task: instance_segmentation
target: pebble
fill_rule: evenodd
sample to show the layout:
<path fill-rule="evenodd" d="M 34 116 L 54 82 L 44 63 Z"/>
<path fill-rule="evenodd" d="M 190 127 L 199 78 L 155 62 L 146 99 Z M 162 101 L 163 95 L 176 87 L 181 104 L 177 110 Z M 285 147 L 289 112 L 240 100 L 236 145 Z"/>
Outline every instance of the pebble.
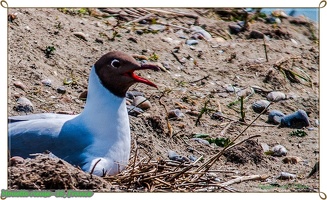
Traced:
<path fill-rule="evenodd" d="M 153 31 L 164 31 L 166 28 L 166 26 L 158 24 L 153 24 L 149 26 L 149 29 Z"/>
<path fill-rule="evenodd" d="M 213 113 L 211 117 L 211 119 L 223 120 L 224 118 L 223 119 L 224 116 L 222 112 L 218 111 L 218 112 Z"/>
<path fill-rule="evenodd" d="M 183 30 L 181 28 L 180 30 L 176 32 L 177 36 L 182 39 L 186 39 L 187 38 Z"/>
<path fill-rule="evenodd" d="M 136 106 L 144 110 L 149 109 L 151 106 L 151 104 L 145 97 L 141 96 L 136 96 L 133 100 L 133 101 L 132 105 Z"/>
<path fill-rule="evenodd" d="M 65 94 L 66 92 L 66 88 L 63 86 L 61 86 L 57 88 L 57 92 L 61 94 Z"/>
<path fill-rule="evenodd" d="M 140 114 L 144 113 L 144 111 L 140 108 L 136 107 L 132 105 L 126 105 L 128 113 L 128 114 L 136 117 L 137 116 Z"/>
<path fill-rule="evenodd" d="M 172 160 L 180 162 L 189 162 L 189 159 L 186 157 L 179 155 L 175 152 L 171 150 L 168 150 L 168 156 L 170 160 Z"/>
<path fill-rule="evenodd" d="M 14 156 L 10 158 L 9 162 L 9 166 L 15 166 L 16 164 L 20 164 L 24 163 L 24 158 L 23 158 L 19 156 Z"/>
<path fill-rule="evenodd" d="M 165 37 L 161 39 L 163 40 L 162 41 L 166 42 L 173 45 L 179 45 L 183 42 L 179 40 L 175 40 L 169 37 Z"/>
<path fill-rule="evenodd" d="M 261 32 L 256 30 L 252 30 L 250 33 L 249 37 L 255 39 L 263 39 L 264 38 L 264 34 Z"/>
<path fill-rule="evenodd" d="M 44 79 L 40 81 L 42 82 L 41 83 L 46 86 L 51 86 L 52 82 L 50 79 Z"/>
<path fill-rule="evenodd" d="M 285 100 L 286 99 L 286 95 L 282 92 L 276 91 L 272 91 L 274 92 L 271 92 L 267 95 L 267 99 L 270 101 L 277 102 L 281 100 Z"/>
<path fill-rule="evenodd" d="M 196 156 L 192 155 L 189 156 L 190 161 L 195 162 L 198 158 Z"/>
<path fill-rule="evenodd" d="M 287 151 L 285 147 L 281 145 L 275 145 L 272 149 L 272 156 L 277 156 L 279 157 L 287 155 Z"/>
<path fill-rule="evenodd" d="M 295 40 L 291 38 L 292 39 L 290 39 L 293 44 L 298 45 L 298 42 Z"/>
<path fill-rule="evenodd" d="M 185 44 L 186 43 L 188 45 L 197 45 L 199 43 L 198 40 L 193 40 L 189 39 L 191 40 L 186 40 Z"/>
<path fill-rule="evenodd" d="M 73 32 L 73 36 L 74 35 L 77 37 L 86 41 L 88 41 L 87 36 L 87 35 L 82 32 Z"/>
<path fill-rule="evenodd" d="M 137 96 L 144 96 L 144 93 L 137 91 L 127 91 L 126 94 L 126 98 L 134 100 L 133 99 Z"/>
<path fill-rule="evenodd" d="M 145 32 L 144 31 L 139 29 L 139 30 L 134 31 L 139 35 L 141 35 Z"/>
<path fill-rule="evenodd" d="M 16 81 L 13 83 L 15 87 L 22 89 L 24 91 L 25 91 L 27 87 L 26 87 L 25 83 L 24 85 L 21 81 Z"/>
<path fill-rule="evenodd" d="M 273 17 L 267 17 L 266 20 L 266 22 L 272 24 L 277 23 L 277 21 L 275 21 L 279 18 Z"/>
<path fill-rule="evenodd" d="M 29 26 L 25 26 L 25 30 L 30 31 L 31 31 L 31 28 Z"/>
<path fill-rule="evenodd" d="M 205 39 L 209 41 L 210 39 L 211 41 L 212 37 L 210 33 L 209 33 L 199 26 L 193 26 L 192 28 L 191 26 L 191 31 L 193 31 L 193 34 L 198 33 L 202 35 Z"/>
<path fill-rule="evenodd" d="M 190 140 L 196 141 L 203 144 L 210 146 L 210 145 L 209 141 L 205 140 L 201 138 L 191 138 Z"/>
<path fill-rule="evenodd" d="M 175 110 L 170 110 L 168 113 L 168 118 L 171 119 L 179 119 L 183 117 L 184 117 L 184 115 L 180 109 L 173 109 Z"/>
<path fill-rule="evenodd" d="M 309 119 L 307 113 L 303 110 L 299 110 L 291 114 L 285 116 L 281 119 L 281 123 L 280 126 L 283 127 L 295 128 L 300 129 L 304 127 L 306 127 L 310 125 Z"/>
<path fill-rule="evenodd" d="M 252 109 L 255 111 L 253 112 L 260 113 L 271 103 L 269 101 L 265 100 L 260 100 L 258 101 L 257 101 L 252 104 Z"/>
<path fill-rule="evenodd" d="M 272 11 L 272 13 L 271 14 L 276 17 L 287 18 L 288 16 L 283 10 L 277 9 L 279 10 Z"/>
<path fill-rule="evenodd" d="M 272 110 L 269 112 L 268 119 L 268 123 L 279 124 L 281 123 L 281 119 L 285 116 L 285 114 L 278 110 Z"/>
<path fill-rule="evenodd" d="M 262 143 L 260 144 L 263 150 L 263 152 L 269 152 L 269 148 L 270 149 L 269 145 L 265 143 Z"/>
<path fill-rule="evenodd" d="M 237 92 L 237 96 L 241 97 L 245 97 L 244 98 L 249 96 L 250 95 L 254 93 L 254 89 L 250 88 L 246 88 L 246 89 L 241 90 Z"/>
<path fill-rule="evenodd" d="M 302 161 L 303 161 L 303 159 L 299 157 L 293 156 L 287 156 L 289 157 L 285 157 L 282 161 L 283 163 L 288 164 L 296 164 Z"/>
<path fill-rule="evenodd" d="M 96 37 L 95 42 L 103 44 L 104 43 L 102 39 L 98 38 L 97 39 Z"/>
<path fill-rule="evenodd" d="M 31 101 L 25 97 L 22 97 L 18 98 L 17 102 L 17 106 L 15 108 L 16 111 L 21 112 L 32 112 L 34 109 L 34 107 Z"/>
<path fill-rule="evenodd" d="M 237 34 L 242 30 L 241 26 L 237 25 L 233 25 L 231 24 L 228 26 L 231 34 Z"/>
<path fill-rule="evenodd" d="M 87 91 L 82 91 L 84 92 L 80 93 L 79 98 L 80 100 L 84 100 L 84 102 L 87 98 L 88 91 L 86 90 Z"/>
<path fill-rule="evenodd" d="M 228 85 L 225 87 L 227 92 L 238 92 L 242 89 L 237 87 L 236 87 L 229 84 L 230 85 Z"/>
<path fill-rule="evenodd" d="M 295 179 L 296 177 L 296 175 L 286 172 L 281 172 L 279 176 L 276 178 L 279 179 L 286 180 L 291 179 Z"/>

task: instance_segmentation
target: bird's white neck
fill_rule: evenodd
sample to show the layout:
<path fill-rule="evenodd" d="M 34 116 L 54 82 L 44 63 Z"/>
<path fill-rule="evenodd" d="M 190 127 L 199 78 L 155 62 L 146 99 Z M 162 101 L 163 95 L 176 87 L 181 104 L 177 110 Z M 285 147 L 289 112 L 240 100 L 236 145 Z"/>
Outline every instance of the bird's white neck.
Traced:
<path fill-rule="evenodd" d="M 90 73 L 89 79 L 88 92 L 87 99 L 85 107 L 83 111 L 79 116 L 86 129 L 93 134 L 99 149 L 103 151 L 108 147 L 115 148 L 115 145 L 128 145 L 123 148 L 126 148 L 130 149 L 127 146 L 130 145 L 130 133 L 129 120 L 127 111 L 126 106 L 126 102 L 125 98 L 118 97 L 113 94 L 102 85 L 100 80 L 96 73 L 94 66 L 93 66 Z"/>

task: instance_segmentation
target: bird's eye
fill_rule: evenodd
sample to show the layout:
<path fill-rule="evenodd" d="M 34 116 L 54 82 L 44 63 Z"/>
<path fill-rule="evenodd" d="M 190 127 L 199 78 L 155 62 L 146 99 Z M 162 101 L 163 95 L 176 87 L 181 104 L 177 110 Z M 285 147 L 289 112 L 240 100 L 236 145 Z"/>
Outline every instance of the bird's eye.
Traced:
<path fill-rule="evenodd" d="M 116 68 L 120 67 L 121 65 L 119 61 L 120 60 L 115 59 L 113 61 L 112 59 L 111 66 L 112 66 Z"/>

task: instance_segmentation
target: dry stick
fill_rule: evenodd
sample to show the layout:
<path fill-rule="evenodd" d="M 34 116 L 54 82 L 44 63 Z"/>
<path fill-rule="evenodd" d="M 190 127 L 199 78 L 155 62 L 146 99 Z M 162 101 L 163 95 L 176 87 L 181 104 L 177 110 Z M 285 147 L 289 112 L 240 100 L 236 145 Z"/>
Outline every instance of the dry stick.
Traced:
<path fill-rule="evenodd" d="M 153 13 L 150 13 L 146 15 L 136 19 L 129 22 L 125 23 L 125 25 L 129 25 L 129 24 L 141 21 L 150 17 L 154 15 Z"/>
<path fill-rule="evenodd" d="M 169 133 L 170 138 L 171 138 L 173 134 L 173 130 L 171 124 L 169 122 L 168 116 L 169 114 L 166 106 L 162 101 L 161 103 L 161 99 L 165 94 L 165 92 L 162 92 L 162 94 L 159 98 L 159 104 L 163 106 L 165 110 L 166 114 L 166 119 L 165 117 L 167 125 L 167 126 Z"/>
<path fill-rule="evenodd" d="M 232 121 L 228 123 L 220 133 L 220 134 L 218 135 L 223 136 L 225 133 L 229 128 L 234 121 Z"/>
<path fill-rule="evenodd" d="M 266 45 L 265 41 L 265 37 L 263 37 L 263 39 L 264 45 L 263 43 L 265 52 L 266 62 L 269 62 L 268 58 Z"/>
<path fill-rule="evenodd" d="M 92 168 L 91 172 L 89 173 L 92 175 L 96 166 L 101 160 L 100 158 L 94 165 Z"/>
<path fill-rule="evenodd" d="M 136 140 L 135 138 L 134 144 L 135 148 L 135 152 L 134 157 L 132 170 L 130 174 L 131 175 L 135 174 L 134 173 L 135 165 L 137 157 L 138 149 Z M 129 186 L 131 185 L 132 179 L 130 179 Z"/>
<path fill-rule="evenodd" d="M 246 176 L 238 177 L 234 179 L 228 181 L 221 184 L 220 185 L 224 187 L 228 186 L 235 183 L 239 183 L 244 181 L 255 180 L 264 180 L 268 178 L 270 176 L 263 174 L 265 175 L 254 175 Z"/>
<path fill-rule="evenodd" d="M 129 14 L 133 14 L 140 17 L 143 16 L 143 15 L 138 12 L 135 11 L 130 9 L 131 8 L 125 8 L 122 10 Z"/>

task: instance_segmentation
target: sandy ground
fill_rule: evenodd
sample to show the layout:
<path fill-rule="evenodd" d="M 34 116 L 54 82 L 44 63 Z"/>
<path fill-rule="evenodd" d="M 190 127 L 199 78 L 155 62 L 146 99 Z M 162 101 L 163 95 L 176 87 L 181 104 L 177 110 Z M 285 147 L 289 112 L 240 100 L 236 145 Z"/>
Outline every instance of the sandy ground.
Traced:
<path fill-rule="evenodd" d="M 166 70 L 158 72 L 143 71 L 139 73 L 159 86 L 158 90 L 139 84 L 132 86 L 129 90 L 142 92 L 151 104 L 151 108 L 137 116 L 130 116 L 132 135 L 132 156 L 135 150 L 134 141 L 139 149 L 138 158 L 149 157 L 153 159 L 168 159 L 168 150 L 172 150 L 183 156 L 203 157 L 203 162 L 224 148 L 213 144 L 206 145 L 192 139 L 195 134 L 207 134 L 211 138 L 221 137 L 232 140 L 253 120 L 259 115 L 252 110 L 252 104 L 259 100 L 265 100 L 269 91 L 282 91 L 288 98 L 272 103 L 270 110 L 277 109 L 288 115 L 302 108 L 309 116 L 310 126 L 300 129 L 307 133 L 306 137 L 291 136 L 292 128 L 283 128 L 266 123 L 268 114 L 263 114 L 237 141 L 256 135 L 260 136 L 225 154 L 212 166 L 213 170 L 226 171 L 215 173 L 221 183 L 239 176 L 267 175 L 268 179 L 246 181 L 230 186 L 237 191 L 246 192 L 317 192 L 319 188 L 319 173 L 307 177 L 319 158 L 319 52 L 316 25 L 301 18 L 281 18 L 281 24 L 267 23 L 264 17 L 251 20 L 247 29 L 237 34 L 232 34 L 229 25 L 236 25 L 242 14 L 212 9 L 166 9 L 165 11 L 185 13 L 179 15 L 155 11 L 150 20 L 144 20 L 139 23 L 125 24 L 147 13 L 145 10 L 133 11 L 137 14 L 128 14 L 128 10 L 111 9 L 111 14 L 99 10 L 75 9 L 17 9 L 8 10 L 17 17 L 8 23 L 9 33 L 8 115 L 25 115 L 19 108 L 18 99 L 23 96 L 30 100 L 34 109 L 26 114 L 50 112 L 74 114 L 80 113 L 86 101 L 79 98 L 80 94 L 87 90 L 87 83 L 90 67 L 104 54 L 112 50 L 117 50 L 139 55 L 162 64 Z M 228 106 L 238 98 L 235 92 L 226 90 L 228 85 L 247 90 L 255 89 L 253 94 L 244 102 L 245 123 L 240 122 L 240 104 Z M 8 167 L 9 188 L 25 188 L 15 177 L 34 169 L 16 170 L 17 167 L 27 168 L 33 166 L 26 163 Z M 260 144 L 266 143 L 271 148 L 278 144 L 283 145 L 288 151 L 286 156 L 278 157 L 264 154 Z M 173 132 L 168 131 L 165 108 L 159 103 L 159 97 L 168 110 L 180 109 L 184 116 L 177 119 L 169 119 Z M 307 80 L 298 77 L 292 82 L 277 68 L 279 66 L 299 74 Z M 210 40 L 189 30 L 194 26 L 201 26 L 212 36 Z M 267 62 L 262 39 L 251 38 L 253 31 L 259 31 L 270 38 L 266 40 Z M 281 180 L 277 178 L 282 171 L 297 175 L 295 179 Z M 191 36 L 198 38 L 196 46 L 184 44 Z M 295 164 L 282 162 L 286 157 L 298 157 Z M 56 48 L 49 56 L 44 52 L 48 46 Z M 61 86 L 65 86 L 66 94 L 60 94 L 57 89 Z M 224 115 L 219 119 L 211 116 L 218 111 Z M 51 79 L 51 86 L 44 85 L 47 79 Z M 63 85 L 70 77 L 72 84 Z M 198 115 L 207 108 L 197 123 Z M 48 188 L 44 185 L 35 188 L 42 189 Z M 97 192 L 102 189 L 89 187 Z M 24 181 L 35 180 L 27 177 Z M 151 21 L 158 26 L 150 25 Z M 161 24 L 172 24 L 165 27 Z M 41 162 L 35 158 L 36 163 Z"/>

